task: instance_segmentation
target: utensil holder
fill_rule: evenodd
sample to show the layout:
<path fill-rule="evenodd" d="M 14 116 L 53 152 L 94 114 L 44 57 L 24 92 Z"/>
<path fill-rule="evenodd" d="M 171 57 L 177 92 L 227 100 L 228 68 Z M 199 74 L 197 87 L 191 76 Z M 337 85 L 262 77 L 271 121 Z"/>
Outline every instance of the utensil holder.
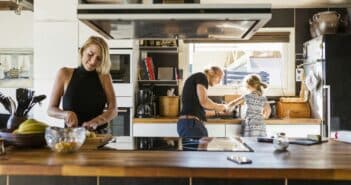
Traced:
<path fill-rule="evenodd" d="M 18 128 L 20 124 L 26 120 L 27 120 L 27 117 L 25 116 L 19 116 L 11 115 L 8 120 L 7 123 L 7 129 L 11 131 L 12 131 Z"/>

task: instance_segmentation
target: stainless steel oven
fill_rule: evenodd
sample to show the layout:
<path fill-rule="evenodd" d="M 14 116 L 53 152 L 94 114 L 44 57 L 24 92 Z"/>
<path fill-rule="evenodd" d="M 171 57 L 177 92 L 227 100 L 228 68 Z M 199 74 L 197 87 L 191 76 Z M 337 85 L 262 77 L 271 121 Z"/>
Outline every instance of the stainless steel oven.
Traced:
<path fill-rule="evenodd" d="M 115 117 L 110 123 L 111 132 L 113 136 L 130 136 L 131 134 L 131 112 L 130 107 L 119 107 L 118 110 L 118 116 Z"/>
<path fill-rule="evenodd" d="M 112 49 L 110 50 L 111 68 L 110 72 L 112 79 L 113 83 L 131 83 L 131 79 L 132 71 L 131 73 L 132 55 L 132 49 Z"/>

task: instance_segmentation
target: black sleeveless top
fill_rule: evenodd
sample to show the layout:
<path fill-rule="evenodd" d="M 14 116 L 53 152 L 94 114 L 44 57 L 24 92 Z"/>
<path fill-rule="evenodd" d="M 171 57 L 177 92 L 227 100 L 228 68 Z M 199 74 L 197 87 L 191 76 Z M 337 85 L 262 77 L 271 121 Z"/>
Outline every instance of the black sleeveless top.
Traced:
<path fill-rule="evenodd" d="M 67 111 L 71 111 L 75 112 L 78 118 L 78 125 L 81 126 L 83 122 L 89 121 L 102 113 L 106 105 L 107 101 L 106 95 L 98 75 L 97 71 L 86 71 L 83 66 L 74 69 L 71 79 L 65 92 L 63 96 L 63 110 Z M 97 129 L 105 128 L 107 124 L 104 124 Z"/>

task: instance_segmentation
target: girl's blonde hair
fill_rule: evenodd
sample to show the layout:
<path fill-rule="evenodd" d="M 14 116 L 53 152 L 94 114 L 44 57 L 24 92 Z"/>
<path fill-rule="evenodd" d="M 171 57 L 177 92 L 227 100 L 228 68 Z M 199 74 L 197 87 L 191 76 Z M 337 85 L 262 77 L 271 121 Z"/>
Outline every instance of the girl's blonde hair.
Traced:
<path fill-rule="evenodd" d="M 83 54 L 84 50 L 91 45 L 95 45 L 99 47 L 101 54 L 101 63 L 99 67 L 97 67 L 96 71 L 101 74 L 109 74 L 111 65 L 109 50 L 109 48 L 107 44 L 103 38 L 95 36 L 90 36 L 85 42 L 81 48 L 79 52 L 80 56 L 79 64 L 81 65 L 81 61 Z"/>
<path fill-rule="evenodd" d="M 258 91 L 260 96 L 261 94 L 262 96 L 262 87 L 265 88 L 267 88 L 267 85 L 261 81 L 261 79 L 258 75 L 252 74 L 251 75 L 247 75 L 244 79 L 244 83 L 245 83 L 251 87 L 252 87 Z"/>
<path fill-rule="evenodd" d="M 216 66 L 213 66 L 208 69 L 206 69 L 205 68 L 204 73 L 211 78 L 219 76 L 223 76 L 223 72 L 221 68 Z"/>

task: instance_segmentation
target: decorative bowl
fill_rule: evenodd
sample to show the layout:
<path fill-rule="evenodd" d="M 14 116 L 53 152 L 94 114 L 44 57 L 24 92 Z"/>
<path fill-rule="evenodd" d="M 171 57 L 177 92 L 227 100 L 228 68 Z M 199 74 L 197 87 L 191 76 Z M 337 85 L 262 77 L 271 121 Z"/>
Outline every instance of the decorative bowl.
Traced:
<path fill-rule="evenodd" d="M 12 145 L 21 148 L 36 148 L 43 147 L 46 145 L 44 135 L 44 133 L 40 133 L 24 134 L 13 134 L 10 130 L 6 129 L 2 129 L 1 131 L 0 129 L 0 137 L 4 139 L 5 140 L 5 144 L 10 145 Z"/>

